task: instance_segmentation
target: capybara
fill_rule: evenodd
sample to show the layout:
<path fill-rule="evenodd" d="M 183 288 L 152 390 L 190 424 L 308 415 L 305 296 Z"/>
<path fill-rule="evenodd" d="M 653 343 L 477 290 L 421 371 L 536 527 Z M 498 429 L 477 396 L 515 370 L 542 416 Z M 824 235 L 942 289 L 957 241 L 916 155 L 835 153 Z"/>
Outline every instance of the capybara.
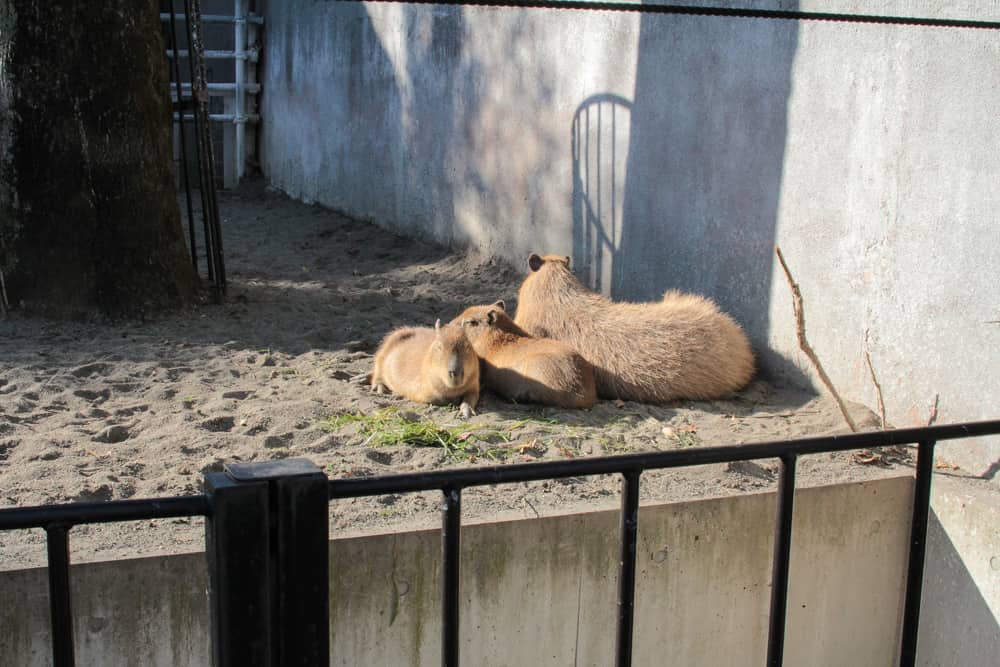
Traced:
<path fill-rule="evenodd" d="M 438 405 L 451 404 L 461 401 L 461 415 L 467 418 L 474 415 L 479 396 L 479 360 L 461 328 L 457 326 L 441 326 L 438 319 L 434 329 L 423 327 L 408 327 L 395 330 L 386 336 L 376 353 L 371 379 L 372 390 L 381 394 L 387 389 L 414 401 Z"/>
<path fill-rule="evenodd" d="M 660 403 L 680 398 L 697 399 L 717 398 L 741 389 L 750 381 L 754 372 L 754 357 L 749 341 L 740 326 L 707 298 L 668 290 L 661 302 L 647 303 L 614 302 L 586 288 L 570 271 L 570 257 L 531 254 L 528 261 L 531 272 L 520 287 L 515 322 L 531 335 L 557 339 L 570 345 L 594 366 L 598 395 L 604 398 Z"/>
<path fill-rule="evenodd" d="M 490 305 L 470 307 L 451 322 L 461 326 L 482 363 L 483 379 L 486 386 L 500 395 L 515 402 L 530 402 L 569 408 L 589 408 L 597 401 L 593 367 L 581 355 L 564 343 L 550 339 L 532 337 L 514 323 L 506 313 L 503 300 Z"/>

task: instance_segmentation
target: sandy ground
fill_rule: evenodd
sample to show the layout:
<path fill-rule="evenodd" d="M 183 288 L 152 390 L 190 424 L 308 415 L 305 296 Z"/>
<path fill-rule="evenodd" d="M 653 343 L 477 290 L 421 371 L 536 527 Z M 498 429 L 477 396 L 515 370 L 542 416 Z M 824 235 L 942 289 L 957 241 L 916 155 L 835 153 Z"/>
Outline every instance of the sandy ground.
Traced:
<path fill-rule="evenodd" d="M 377 396 L 349 379 L 368 370 L 380 338 L 394 327 L 450 319 L 467 306 L 504 298 L 513 311 L 522 270 L 486 257 L 454 252 L 405 238 L 327 210 L 294 202 L 257 184 L 219 195 L 230 290 L 225 305 L 208 304 L 156 321 L 107 325 L 28 320 L 13 315 L 0 323 L 0 507 L 198 494 L 204 472 L 220 470 L 224 462 L 307 456 L 332 478 L 749 442 L 847 431 L 831 400 L 762 379 L 728 400 L 655 406 L 604 401 L 588 412 L 510 404 L 486 393 L 477 416 L 465 423 L 454 409 L 413 404 L 392 396 Z M 470 489 L 463 494 L 464 517 L 469 521 L 618 506 L 619 480 L 609 476 Z M 76 527 L 71 533 L 74 562 L 203 549 L 200 518 Z M 776 486 L 774 460 L 643 474 L 642 502 L 763 490 Z M 423 493 L 335 502 L 330 515 L 332 535 L 439 524 L 439 493 Z M 905 473 L 910 464 L 904 449 L 876 466 L 857 452 L 809 457 L 799 463 L 800 486 Z M 0 570 L 39 565 L 46 559 L 42 530 L 0 533 Z M 385 428 L 429 421 L 458 435 L 451 448 L 382 443 Z M 878 423 L 865 406 L 853 405 L 854 418 L 868 430 Z M 361 415 L 366 421 L 330 420 L 341 415 Z"/>

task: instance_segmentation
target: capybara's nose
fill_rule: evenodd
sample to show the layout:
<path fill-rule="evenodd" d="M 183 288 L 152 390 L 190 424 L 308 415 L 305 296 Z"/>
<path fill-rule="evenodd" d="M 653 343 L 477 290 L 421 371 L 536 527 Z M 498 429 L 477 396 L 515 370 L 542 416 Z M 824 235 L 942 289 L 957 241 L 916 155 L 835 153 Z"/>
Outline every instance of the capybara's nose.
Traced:
<path fill-rule="evenodd" d="M 456 370 L 449 370 L 449 377 L 451 380 L 458 381 L 462 379 L 464 374 L 464 370 L 460 368 Z"/>

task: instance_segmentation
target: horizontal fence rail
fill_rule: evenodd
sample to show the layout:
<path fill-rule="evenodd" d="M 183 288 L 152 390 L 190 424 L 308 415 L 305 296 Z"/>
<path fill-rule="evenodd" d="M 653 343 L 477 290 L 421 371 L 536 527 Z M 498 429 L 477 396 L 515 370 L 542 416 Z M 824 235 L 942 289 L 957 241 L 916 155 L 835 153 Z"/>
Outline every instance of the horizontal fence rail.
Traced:
<path fill-rule="evenodd" d="M 572 477 L 584 475 L 608 475 L 631 469 L 651 470 L 779 457 L 790 454 L 803 455 L 917 443 L 923 440 L 943 440 L 1000 434 L 1000 420 L 807 438 L 791 440 L 654 452 L 562 461 L 487 466 L 483 467 L 391 475 L 369 478 L 353 478 L 330 481 L 330 499 L 441 489 L 447 485 L 466 487 Z"/>

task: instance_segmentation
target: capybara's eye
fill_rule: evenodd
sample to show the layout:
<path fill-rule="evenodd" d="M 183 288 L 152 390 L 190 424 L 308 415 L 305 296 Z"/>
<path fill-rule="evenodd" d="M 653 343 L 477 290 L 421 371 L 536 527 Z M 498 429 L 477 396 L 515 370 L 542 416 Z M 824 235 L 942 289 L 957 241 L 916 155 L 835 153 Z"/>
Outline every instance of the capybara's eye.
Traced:
<path fill-rule="evenodd" d="M 479 324 L 479 322 L 475 320 L 473 320 L 469 322 L 470 327 L 471 326 L 478 326 Z"/>

